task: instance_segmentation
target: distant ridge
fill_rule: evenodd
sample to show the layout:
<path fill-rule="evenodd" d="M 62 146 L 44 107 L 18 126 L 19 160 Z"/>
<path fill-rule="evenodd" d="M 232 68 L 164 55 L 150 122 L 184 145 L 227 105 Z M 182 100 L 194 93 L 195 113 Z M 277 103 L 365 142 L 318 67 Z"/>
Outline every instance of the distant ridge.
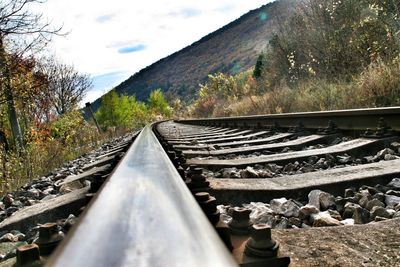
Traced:
<path fill-rule="evenodd" d="M 147 99 L 151 91 L 157 88 L 161 88 L 167 95 L 178 96 L 186 100 L 195 99 L 199 87 L 198 85 L 207 79 L 208 74 L 219 72 L 234 74 L 238 73 L 253 67 L 260 52 L 266 48 L 269 39 L 275 28 L 276 16 L 283 17 L 288 11 L 288 3 L 294 0 L 282 0 L 267 4 L 257 9 L 251 11 L 242 16 L 238 19 L 211 33 L 190 45 L 162 59 L 139 71 L 123 82 L 114 89 L 120 94 L 135 95 L 137 99 L 143 101 Z M 101 103 L 99 98 L 93 104 L 93 108 L 97 109 Z"/>

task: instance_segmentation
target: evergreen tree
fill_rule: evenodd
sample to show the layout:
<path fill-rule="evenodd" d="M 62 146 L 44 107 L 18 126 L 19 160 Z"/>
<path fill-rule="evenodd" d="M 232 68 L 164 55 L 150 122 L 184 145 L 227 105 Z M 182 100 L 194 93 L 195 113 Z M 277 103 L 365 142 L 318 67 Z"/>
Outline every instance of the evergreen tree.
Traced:
<path fill-rule="evenodd" d="M 264 62 L 264 55 L 262 54 L 260 54 L 257 59 L 257 60 L 253 73 L 253 77 L 256 78 L 256 79 L 261 77 L 263 64 Z"/>

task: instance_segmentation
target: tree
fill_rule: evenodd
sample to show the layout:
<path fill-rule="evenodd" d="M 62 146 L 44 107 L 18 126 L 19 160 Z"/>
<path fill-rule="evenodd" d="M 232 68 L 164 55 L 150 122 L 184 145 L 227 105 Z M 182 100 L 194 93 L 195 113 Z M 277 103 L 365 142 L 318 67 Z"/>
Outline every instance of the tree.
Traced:
<path fill-rule="evenodd" d="M 97 111 L 95 115 L 100 125 L 104 128 L 113 127 L 121 129 L 128 130 L 139 128 L 146 124 L 148 120 L 148 112 L 147 108 L 145 104 L 137 101 L 134 96 L 130 96 L 124 95 L 120 96 L 113 90 L 104 95 L 101 99 L 101 106 Z"/>
<path fill-rule="evenodd" d="M 263 64 L 264 64 L 264 55 L 262 54 L 260 54 L 257 59 L 255 67 L 253 73 L 253 77 L 256 78 L 256 79 L 261 77 Z"/>
<path fill-rule="evenodd" d="M 156 89 L 151 92 L 148 101 L 150 110 L 156 115 L 165 117 L 169 118 L 172 114 L 172 109 L 169 105 L 165 98 L 163 93 L 162 93 L 161 89 Z"/>
<path fill-rule="evenodd" d="M 42 20 L 42 15 L 33 13 L 28 10 L 28 6 L 33 3 L 41 3 L 41 0 L 4 0 L 0 2 L 0 69 L 1 89 L 6 97 L 7 102 L 9 119 L 13 136 L 19 146 L 23 144 L 22 135 L 15 106 L 13 91 L 11 84 L 12 71 L 10 59 L 8 55 L 15 53 L 22 55 L 26 52 L 35 48 L 41 45 L 45 45 L 50 39 L 52 35 L 60 32 L 61 28 L 51 28 L 49 23 Z M 6 51 L 7 48 L 15 52 Z"/>
<path fill-rule="evenodd" d="M 73 110 L 83 98 L 86 93 L 92 86 L 92 81 L 89 75 L 85 74 L 81 74 L 71 65 L 64 64 L 59 62 L 52 57 L 52 58 L 43 59 L 43 61 L 40 65 L 40 72 L 45 75 L 48 83 L 47 95 L 50 106 L 55 111 L 57 115 L 62 115 Z"/>
<path fill-rule="evenodd" d="M 303 0 L 296 3 L 295 8 L 290 17 L 278 24 L 277 30 L 269 42 L 269 48 L 265 57 L 266 63 L 262 72 L 263 79 L 268 81 L 272 88 L 280 85 L 283 81 L 290 85 L 316 77 L 330 81 L 343 80 L 350 81 L 356 75 L 360 74 L 364 68 L 379 58 L 385 61 L 391 60 L 399 54 L 400 48 L 398 35 L 399 29 L 399 18 L 398 1 L 356 0 L 339 1 L 335 0 Z"/>

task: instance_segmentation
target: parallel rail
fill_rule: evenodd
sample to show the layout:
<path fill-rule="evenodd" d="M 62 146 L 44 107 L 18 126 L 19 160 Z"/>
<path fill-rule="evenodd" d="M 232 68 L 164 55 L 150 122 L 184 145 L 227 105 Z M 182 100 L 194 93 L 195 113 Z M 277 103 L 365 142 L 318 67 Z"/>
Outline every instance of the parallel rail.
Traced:
<path fill-rule="evenodd" d="M 305 128 L 316 129 L 327 126 L 329 121 L 333 121 L 341 130 L 347 130 L 356 131 L 376 127 L 380 118 L 384 118 L 385 122 L 395 131 L 400 131 L 400 107 L 389 107 L 387 108 L 357 109 L 349 110 L 314 112 L 308 112 L 266 115 L 243 116 L 233 117 L 210 118 L 200 119 L 176 120 L 179 122 L 187 124 L 212 126 L 254 128 L 261 129 L 267 126 L 272 126 L 276 124 L 282 127 L 291 127 L 301 122 Z"/>

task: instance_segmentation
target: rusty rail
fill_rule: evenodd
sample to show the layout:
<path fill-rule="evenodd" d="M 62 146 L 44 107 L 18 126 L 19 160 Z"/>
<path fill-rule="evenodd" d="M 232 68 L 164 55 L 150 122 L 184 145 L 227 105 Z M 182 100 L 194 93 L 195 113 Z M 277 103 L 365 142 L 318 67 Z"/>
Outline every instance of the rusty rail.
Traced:
<path fill-rule="evenodd" d="M 279 125 L 281 127 L 291 127 L 298 123 L 302 123 L 305 128 L 312 129 L 317 129 L 323 127 L 327 127 L 329 121 L 333 121 L 340 130 L 359 131 L 369 128 L 376 128 L 381 117 L 393 130 L 400 132 L 400 107 L 388 107 L 386 108 L 381 108 L 359 109 L 333 111 L 313 112 L 291 113 L 282 114 L 227 117 L 198 119 L 178 120 L 177 122 L 196 125 L 218 126 L 238 128 L 237 127 L 249 128 L 251 127 L 259 129 L 269 126 Z"/>

